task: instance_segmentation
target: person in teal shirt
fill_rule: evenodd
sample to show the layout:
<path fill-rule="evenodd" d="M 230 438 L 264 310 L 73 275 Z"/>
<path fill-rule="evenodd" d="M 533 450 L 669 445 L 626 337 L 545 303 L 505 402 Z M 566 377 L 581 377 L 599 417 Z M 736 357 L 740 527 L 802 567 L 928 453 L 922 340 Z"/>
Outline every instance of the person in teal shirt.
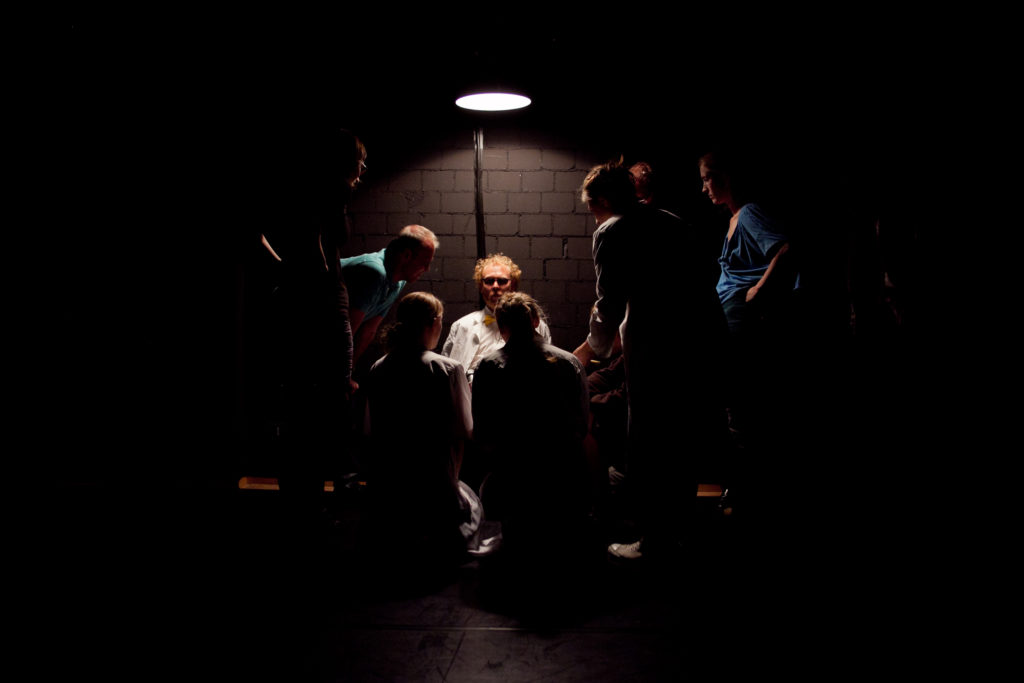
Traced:
<path fill-rule="evenodd" d="M 340 259 L 341 272 L 349 292 L 349 309 L 354 342 L 353 366 L 373 340 L 381 322 L 406 285 L 416 281 L 429 267 L 439 243 L 435 234 L 426 227 L 419 225 L 408 225 L 381 251 Z"/>

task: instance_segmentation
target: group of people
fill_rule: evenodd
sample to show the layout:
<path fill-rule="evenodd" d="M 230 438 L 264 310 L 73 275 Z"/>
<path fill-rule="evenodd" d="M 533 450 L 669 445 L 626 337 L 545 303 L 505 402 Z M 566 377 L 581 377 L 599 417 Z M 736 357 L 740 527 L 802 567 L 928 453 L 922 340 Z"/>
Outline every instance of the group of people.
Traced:
<path fill-rule="evenodd" d="M 656 206 L 650 191 L 653 171 L 649 164 L 606 164 L 593 168 L 584 181 L 582 197 L 598 224 L 593 236 L 597 299 L 591 314 L 588 337 L 573 353 L 584 362 L 611 357 L 620 345 L 628 419 L 625 463 L 636 503 L 636 538 L 630 543 L 612 543 L 607 550 L 611 556 L 627 560 L 673 552 L 690 537 L 699 472 L 714 460 L 724 485 L 734 485 L 743 465 L 732 455 L 739 443 L 749 448 L 753 456 L 763 442 L 754 425 L 759 424 L 758 391 L 770 396 L 772 355 L 765 349 L 766 327 L 775 309 L 776 293 L 785 290 L 782 262 L 789 248 L 788 240 L 759 205 L 744 200 L 729 157 L 710 153 L 698 161 L 704 192 L 713 203 L 728 208 L 730 220 L 718 261 L 720 269 L 717 287 L 708 279 L 703 235 L 676 215 Z M 654 266 L 649 255 L 659 249 L 671 251 L 673 259 Z"/>
<path fill-rule="evenodd" d="M 596 367 L 621 366 L 626 449 L 614 463 L 627 473 L 636 506 L 636 537 L 607 547 L 612 557 L 630 560 L 667 553 L 687 538 L 698 481 L 698 464 L 731 448 L 737 434 L 756 435 L 757 394 L 770 382 L 771 359 L 758 349 L 767 302 L 775 291 L 789 246 L 786 236 L 756 204 L 746 203 L 732 182 L 727 160 L 708 154 L 699 163 L 705 194 L 732 214 L 719 261 L 722 272 L 716 289 L 709 281 L 697 230 L 651 201 L 651 165 L 610 163 L 594 167 L 587 175 L 580 195 L 597 222 L 592 244 L 597 290 L 586 339 L 571 353 L 553 345 L 541 304 L 519 288 L 522 270 L 505 254 L 492 254 L 477 261 L 473 275 L 484 306 L 454 321 L 441 348 L 444 306 L 428 292 L 400 293 L 428 269 L 440 242 L 426 226 L 409 225 L 381 251 L 343 259 L 347 201 L 365 169 L 366 149 L 350 131 L 338 131 L 317 153 L 350 160 L 342 165 L 319 164 L 316 169 L 346 169 L 339 182 L 321 182 L 303 225 L 260 236 L 263 253 L 275 267 L 276 382 L 281 392 L 281 492 L 304 519 L 316 512 L 328 459 L 341 457 L 347 424 L 362 424 L 370 446 L 364 462 L 373 532 L 443 556 L 481 549 L 480 518 L 500 519 L 504 552 L 553 551 L 581 528 L 590 510 L 594 462 L 588 462 L 584 441 L 592 431 L 588 372 Z M 352 369 L 370 346 L 393 305 L 396 321 L 380 334 L 386 353 L 356 382 Z M 365 415 L 351 415 L 352 396 L 358 391 L 365 399 Z M 651 258 L 658 250 L 672 251 L 672 260 Z"/>

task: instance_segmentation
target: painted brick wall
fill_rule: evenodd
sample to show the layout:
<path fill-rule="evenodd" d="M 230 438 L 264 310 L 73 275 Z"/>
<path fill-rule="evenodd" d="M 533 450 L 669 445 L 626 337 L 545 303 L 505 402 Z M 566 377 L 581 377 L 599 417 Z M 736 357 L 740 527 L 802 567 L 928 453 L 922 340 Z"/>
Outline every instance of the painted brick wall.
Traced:
<path fill-rule="evenodd" d="M 511 257 L 524 270 L 520 289 L 534 295 L 546 310 L 554 344 L 570 351 L 585 338 L 590 307 L 595 297 L 591 244 L 594 220 L 579 199 L 579 188 L 588 169 L 605 159 L 570 140 L 526 129 L 485 129 L 482 174 L 483 211 L 487 253 L 501 252 Z M 374 150 L 368 141 L 368 171 L 352 205 L 353 233 L 347 251 L 354 254 L 383 248 L 402 227 L 415 222 L 426 226 L 437 234 L 441 243 L 430 271 L 406 290 L 430 290 L 446 303 L 444 340 L 451 322 L 481 305 L 471 274 L 477 257 L 473 131 L 467 130 L 440 134 L 434 139 L 387 150 L 385 158 L 375 165 Z"/>

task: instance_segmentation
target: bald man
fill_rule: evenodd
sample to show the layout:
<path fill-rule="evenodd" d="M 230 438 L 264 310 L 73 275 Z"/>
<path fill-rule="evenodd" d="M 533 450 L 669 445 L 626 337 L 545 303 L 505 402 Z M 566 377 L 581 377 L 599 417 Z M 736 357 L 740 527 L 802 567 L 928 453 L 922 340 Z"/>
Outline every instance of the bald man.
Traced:
<path fill-rule="evenodd" d="M 428 270 L 439 243 L 435 234 L 426 227 L 419 225 L 408 225 L 382 250 L 340 260 L 341 271 L 349 292 L 350 304 L 350 317 L 354 341 L 353 365 L 374 339 L 381 322 L 406 285 L 415 281 Z"/>

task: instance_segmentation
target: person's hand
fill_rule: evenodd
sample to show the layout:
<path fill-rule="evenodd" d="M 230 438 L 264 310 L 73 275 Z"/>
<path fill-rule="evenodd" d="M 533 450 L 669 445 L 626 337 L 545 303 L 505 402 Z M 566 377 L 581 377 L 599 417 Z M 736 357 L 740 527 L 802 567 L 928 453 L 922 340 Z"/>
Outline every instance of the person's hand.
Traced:
<path fill-rule="evenodd" d="M 349 380 L 348 393 L 350 399 L 357 392 L 359 388 L 359 384 L 355 380 L 350 378 Z"/>
<path fill-rule="evenodd" d="M 745 302 L 750 303 L 755 297 L 759 291 L 759 285 L 754 285 L 747 290 L 745 296 Z"/>
<path fill-rule="evenodd" d="M 577 357 L 585 367 L 593 360 L 595 360 L 596 355 L 586 339 L 581 345 L 574 350 L 573 355 Z"/>

